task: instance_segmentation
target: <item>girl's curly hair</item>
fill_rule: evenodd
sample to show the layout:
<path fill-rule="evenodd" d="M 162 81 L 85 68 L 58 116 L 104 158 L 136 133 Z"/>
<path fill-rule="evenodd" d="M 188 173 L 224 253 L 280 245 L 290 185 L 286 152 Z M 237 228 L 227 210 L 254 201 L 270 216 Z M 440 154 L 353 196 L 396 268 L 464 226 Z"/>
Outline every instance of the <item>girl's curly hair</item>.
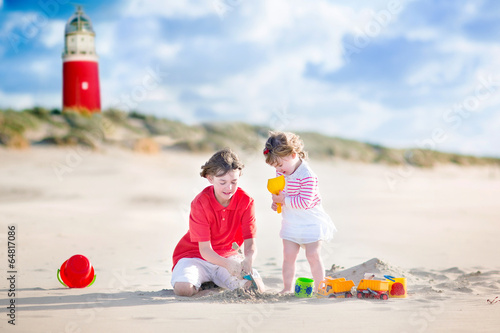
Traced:
<path fill-rule="evenodd" d="M 277 132 L 269 131 L 269 137 L 265 145 L 263 152 L 265 156 L 267 164 L 274 166 L 279 163 L 279 159 L 290 155 L 295 153 L 302 159 L 307 159 L 307 152 L 304 151 L 304 144 L 301 138 L 297 135 L 293 133 L 289 132 Z"/>

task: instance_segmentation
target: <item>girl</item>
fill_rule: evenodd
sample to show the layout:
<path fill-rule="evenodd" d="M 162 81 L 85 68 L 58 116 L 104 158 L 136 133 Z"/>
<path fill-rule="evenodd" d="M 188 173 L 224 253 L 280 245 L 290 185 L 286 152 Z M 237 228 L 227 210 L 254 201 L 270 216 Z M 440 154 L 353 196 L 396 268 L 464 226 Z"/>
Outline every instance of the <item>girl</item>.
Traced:
<path fill-rule="evenodd" d="M 275 168 L 278 176 L 284 175 L 286 182 L 285 189 L 278 195 L 272 195 L 273 202 L 271 208 L 276 211 L 278 202 L 282 205 L 282 227 L 279 235 L 283 240 L 283 264 L 282 271 L 284 286 L 283 293 L 293 292 L 293 281 L 295 274 L 295 263 L 300 247 L 305 247 L 306 257 L 309 263 L 315 284 L 315 293 L 317 291 L 319 284 L 324 277 L 324 268 L 320 254 L 321 242 L 330 240 L 336 230 L 333 223 L 322 207 L 318 184 L 318 178 L 305 161 L 307 154 L 303 149 L 304 145 L 301 139 L 296 134 L 280 132 L 270 132 L 263 152 L 267 163 Z"/>

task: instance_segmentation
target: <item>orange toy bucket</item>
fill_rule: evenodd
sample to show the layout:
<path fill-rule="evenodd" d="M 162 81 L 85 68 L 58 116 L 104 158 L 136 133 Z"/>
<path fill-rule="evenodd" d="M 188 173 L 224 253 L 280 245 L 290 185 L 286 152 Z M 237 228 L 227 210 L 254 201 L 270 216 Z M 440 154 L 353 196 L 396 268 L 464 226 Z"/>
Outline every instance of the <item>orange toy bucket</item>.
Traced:
<path fill-rule="evenodd" d="M 391 276 L 384 276 L 389 282 L 389 297 L 396 298 L 406 298 L 407 296 L 407 287 L 406 278 L 402 277 L 403 278 L 395 278 Z"/>

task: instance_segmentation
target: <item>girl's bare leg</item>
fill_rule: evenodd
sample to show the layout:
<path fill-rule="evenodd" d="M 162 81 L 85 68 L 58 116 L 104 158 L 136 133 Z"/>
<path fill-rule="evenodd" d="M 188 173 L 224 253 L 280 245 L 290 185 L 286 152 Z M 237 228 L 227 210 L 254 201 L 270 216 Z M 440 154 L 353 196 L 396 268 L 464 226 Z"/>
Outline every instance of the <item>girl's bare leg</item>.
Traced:
<path fill-rule="evenodd" d="M 315 286 L 313 291 L 317 292 L 320 283 L 324 278 L 325 269 L 320 255 L 321 241 L 318 241 L 313 243 L 305 244 L 306 257 L 309 263 L 313 277 Z"/>
<path fill-rule="evenodd" d="M 283 239 L 283 261 L 282 274 L 283 278 L 284 288 L 280 293 L 289 293 L 294 291 L 294 285 L 293 281 L 295 276 L 295 264 L 299 250 L 300 250 L 300 245 L 294 242 Z"/>

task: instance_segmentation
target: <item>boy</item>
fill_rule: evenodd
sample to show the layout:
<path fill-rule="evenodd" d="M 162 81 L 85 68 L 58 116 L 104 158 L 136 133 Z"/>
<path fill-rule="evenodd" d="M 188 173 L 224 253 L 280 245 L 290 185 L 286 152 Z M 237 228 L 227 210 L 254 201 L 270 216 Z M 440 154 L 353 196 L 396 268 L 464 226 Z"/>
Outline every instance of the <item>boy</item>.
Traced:
<path fill-rule="evenodd" d="M 229 149 L 224 149 L 214 154 L 202 167 L 201 176 L 208 179 L 211 184 L 195 197 L 191 204 L 189 229 L 185 236 L 178 243 L 173 254 L 173 268 L 171 281 L 175 294 L 181 296 L 193 296 L 199 292 L 202 283 L 211 281 L 221 287 L 233 290 L 239 288 L 249 288 L 252 282 L 241 277 L 250 273 L 261 290 L 263 284 L 257 271 L 252 268 L 253 260 L 256 254 L 256 245 L 254 239 L 256 232 L 254 200 L 238 186 L 239 177 L 244 166 L 240 161 L 237 155 Z M 232 246 L 234 241 L 240 246 L 244 243 L 244 260 Z"/>

